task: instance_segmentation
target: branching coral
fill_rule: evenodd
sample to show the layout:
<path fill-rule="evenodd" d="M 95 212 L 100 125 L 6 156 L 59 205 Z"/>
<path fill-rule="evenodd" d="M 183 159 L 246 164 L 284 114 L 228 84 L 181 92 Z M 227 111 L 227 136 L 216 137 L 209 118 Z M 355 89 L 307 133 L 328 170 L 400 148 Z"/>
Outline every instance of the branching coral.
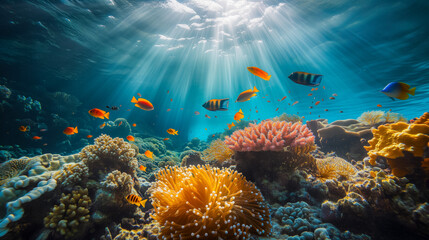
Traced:
<path fill-rule="evenodd" d="M 90 217 L 89 212 L 89 208 L 91 204 L 91 200 L 88 195 L 88 189 L 79 189 L 81 190 L 76 190 L 71 193 L 66 195 L 63 193 L 60 200 L 61 204 L 59 205 L 55 205 L 50 213 L 44 219 L 45 227 L 54 229 L 66 238 L 71 238 L 75 236 L 78 232 L 82 230 L 82 225 L 87 222 L 88 222 Z"/>
<path fill-rule="evenodd" d="M 382 156 L 389 159 L 396 159 L 400 157 L 404 157 L 403 151 L 406 151 L 410 153 L 415 157 L 423 157 L 424 150 L 429 142 L 429 126 L 424 124 L 409 124 L 401 122 L 388 125 L 382 125 L 375 129 L 372 130 L 374 138 L 369 141 L 370 146 L 365 146 L 365 148 L 368 152 L 368 156 L 370 157 L 370 163 L 374 165 L 376 160 L 377 156 Z M 401 176 L 405 176 L 409 171 L 405 171 L 399 167 L 392 166 L 392 163 L 397 163 L 393 160 L 390 164 L 394 175 Z"/>
<path fill-rule="evenodd" d="M 270 215 L 263 197 L 253 183 L 249 182 L 238 172 L 228 169 L 212 168 L 206 165 L 201 167 L 178 168 L 176 167 L 163 169 L 156 174 L 157 182 L 150 188 L 152 203 L 155 210 L 153 217 L 163 227 L 161 231 L 162 239 L 248 239 L 251 234 L 266 235 L 271 232 Z"/>
<path fill-rule="evenodd" d="M 101 136 L 95 139 L 95 144 L 84 147 L 79 154 L 82 161 L 89 169 L 90 173 L 95 173 L 99 170 L 106 172 L 110 172 L 109 170 L 121 169 L 121 171 L 125 172 L 133 176 L 135 175 L 135 169 L 137 169 L 137 164 L 136 153 L 130 144 L 126 142 L 121 138 L 116 138 L 112 139 L 109 135 L 102 134 Z"/>
<path fill-rule="evenodd" d="M 233 154 L 233 152 L 222 140 L 218 139 L 216 140 L 211 142 L 210 147 L 205 150 L 202 153 L 202 159 L 205 161 L 216 161 L 220 163 L 221 163 L 231 158 Z"/>
<path fill-rule="evenodd" d="M 338 177 L 342 177 L 347 180 L 350 176 L 354 175 L 357 171 L 357 169 L 351 164 L 345 160 L 341 158 L 337 157 L 327 157 L 329 158 L 320 159 L 316 159 L 316 163 L 319 174 L 319 176 L 322 180 L 329 179 L 337 179 Z"/>
<path fill-rule="evenodd" d="M 243 130 L 236 131 L 229 137 L 225 137 L 225 143 L 233 150 L 241 152 L 242 151 L 283 151 L 285 147 L 298 147 L 310 144 L 310 145 L 314 144 L 314 137 L 310 130 L 299 122 L 294 123 L 282 121 L 274 122 L 269 119 L 258 124 L 251 124 Z"/>
<path fill-rule="evenodd" d="M 384 112 L 382 111 L 368 111 L 363 113 L 358 117 L 358 121 L 370 126 L 376 125 L 376 124 L 384 121 Z"/>

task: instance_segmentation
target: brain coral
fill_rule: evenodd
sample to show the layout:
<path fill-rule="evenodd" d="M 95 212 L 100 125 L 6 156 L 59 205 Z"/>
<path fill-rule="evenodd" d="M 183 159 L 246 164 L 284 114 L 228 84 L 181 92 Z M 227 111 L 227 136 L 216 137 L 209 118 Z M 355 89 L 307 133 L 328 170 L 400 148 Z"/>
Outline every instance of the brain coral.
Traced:
<path fill-rule="evenodd" d="M 382 125 L 375 129 L 372 130 L 374 137 L 367 142 L 371 145 L 364 148 L 368 151 L 368 155 L 370 158 L 370 163 L 374 165 L 377 156 L 382 156 L 389 159 L 395 159 L 404 156 L 403 150 L 412 153 L 416 157 L 423 157 L 424 151 L 429 141 L 429 126 L 424 124 L 408 124 L 403 122 L 400 122 L 388 125 Z M 393 173 L 398 172 L 403 172 L 398 169 L 392 168 Z"/>
<path fill-rule="evenodd" d="M 155 212 L 152 217 L 163 226 L 160 236 L 164 239 L 250 239 L 250 234 L 267 235 L 271 232 L 270 214 L 263 197 L 253 183 L 246 181 L 245 177 L 238 172 L 228 169 L 213 168 L 206 166 L 184 168 L 172 167 L 159 171 L 156 176 L 157 180 L 150 189 L 152 202 Z"/>
<path fill-rule="evenodd" d="M 314 137 L 311 131 L 307 127 L 300 122 L 293 123 L 289 122 L 281 121 L 274 122 L 269 119 L 258 124 L 251 124 L 243 130 L 236 131 L 229 137 L 225 137 L 225 143 L 233 150 L 241 152 L 246 151 L 283 151 L 285 147 L 294 148 L 298 148 L 315 144 L 314 143 Z"/>
<path fill-rule="evenodd" d="M 90 173 L 97 173 L 99 169 L 102 171 L 109 172 L 116 169 L 121 169 L 122 172 L 125 172 L 133 176 L 135 175 L 135 169 L 137 169 L 138 162 L 135 157 L 136 153 L 132 146 L 121 138 L 116 138 L 112 139 L 109 135 L 102 134 L 102 135 L 94 140 L 95 144 L 84 147 L 79 154 L 79 156 L 84 164 L 88 167 Z"/>

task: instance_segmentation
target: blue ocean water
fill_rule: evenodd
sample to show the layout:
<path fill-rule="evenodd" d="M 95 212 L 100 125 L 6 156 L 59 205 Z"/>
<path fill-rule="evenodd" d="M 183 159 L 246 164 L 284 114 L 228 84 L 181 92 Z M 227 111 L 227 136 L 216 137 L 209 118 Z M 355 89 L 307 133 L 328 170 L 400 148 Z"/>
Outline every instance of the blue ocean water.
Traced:
<path fill-rule="evenodd" d="M 244 120 L 262 120 L 283 114 L 297 114 L 306 120 L 324 118 L 331 122 L 340 119 L 356 118 L 364 111 L 378 110 L 398 112 L 409 119 L 419 116 L 427 110 L 429 86 L 429 26 L 429 2 L 424 0 L 396 1 L 375 0 L 347 1 L 328 0 L 324 1 L 240 1 L 224 0 L 174 1 L 101 0 L 93 1 L 63 0 L 32 0 L 28 1 L 3 1 L 0 5 L 0 82 L 16 93 L 40 101 L 45 116 L 39 120 L 34 113 L 1 112 L 2 143 L 9 141 L 22 144 L 29 140 L 21 139 L 11 140 L 23 119 L 47 127 L 58 116 L 68 121 L 70 125 L 97 129 L 103 120 L 91 118 L 86 111 L 93 108 L 108 110 L 105 106 L 121 106 L 119 111 L 111 111 L 111 119 L 122 117 L 138 125 L 140 131 L 167 138 L 166 129 L 173 128 L 179 131 L 179 139 L 205 138 L 216 132 L 223 132 L 239 108 L 244 111 Z M 404 82 L 416 88 L 416 94 L 407 100 L 392 100 L 379 91 L 392 81 Z M 295 84 L 287 76 L 296 71 L 323 74 L 323 80 L 317 91 L 311 91 L 311 87 Z M 211 112 L 201 107 L 205 101 L 221 98 L 230 98 L 228 111 Z M 134 106 L 129 100 L 138 93 L 154 104 L 154 111 L 144 111 Z M 75 108 L 50 97 L 56 92 L 64 92 L 76 98 L 81 104 Z M 255 86 L 261 91 L 248 102 L 235 103 L 238 94 Z M 257 66 L 272 75 L 271 81 L 265 81 L 246 70 L 250 66 Z M 66 136 L 59 132 L 50 136 L 62 141 Z M 328 98 L 337 93 L 334 101 Z M 322 101 L 315 107 L 315 101 Z M 284 101 L 277 101 L 286 96 Z"/>

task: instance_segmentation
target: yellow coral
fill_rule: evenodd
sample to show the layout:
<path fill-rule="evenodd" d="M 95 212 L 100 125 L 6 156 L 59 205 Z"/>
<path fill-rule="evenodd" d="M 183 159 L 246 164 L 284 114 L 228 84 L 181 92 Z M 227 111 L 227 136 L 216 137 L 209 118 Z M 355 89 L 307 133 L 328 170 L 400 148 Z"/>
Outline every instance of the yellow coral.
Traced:
<path fill-rule="evenodd" d="M 63 193 L 60 200 L 61 204 L 59 205 L 55 205 L 50 213 L 44 219 L 45 227 L 49 228 L 53 228 L 66 238 L 71 238 L 75 236 L 81 229 L 83 224 L 89 221 L 90 216 L 88 209 L 91 203 L 91 200 L 88 195 L 88 189 L 79 189 L 81 190 L 76 190 L 71 193 L 66 195 Z"/>
<path fill-rule="evenodd" d="M 229 159 L 230 159 L 233 154 L 233 152 L 222 140 L 218 139 L 216 140 L 211 142 L 210 146 L 202 152 L 202 159 L 205 161 L 213 161 L 215 160 L 221 163 Z"/>
<path fill-rule="evenodd" d="M 413 123 L 415 124 L 422 124 L 429 125 L 429 112 L 426 112 Z"/>
<path fill-rule="evenodd" d="M 347 179 L 351 176 L 355 174 L 357 170 L 354 166 L 345 160 L 341 158 L 337 157 L 327 157 L 329 158 L 321 159 L 316 159 L 316 163 L 319 174 L 319 178 L 321 178 L 321 180 L 331 179 L 335 179 L 341 176 Z"/>
<path fill-rule="evenodd" d="M 163 239 L 248 239 L 251 234 L 266 235 L 270 233 L 270 213 L 260 192 L 253 183 L 247 181 L 243 175 L 233 170 L 227 169 L 212 168 L 207 166 L 202 166 L 185 168 L 171 167 L 160 171 L 156 174 L 157 182 L 150 188 L 152 203 L 155 212 L 152 217 L 162 226 L 160 236 Z"/>
<path fill-rule="evenodd" d="M 411 152 L 415 157 L 422 157 L 425 149 L 429 141 L 429 126 L 422 124 L 409 124 L 402 122 L 388 125 L 382 125 L 375 129 L 372 130 L 374 137 L 367 142 L 371 145 L 364 148 L 368 151 L 368 155 L 370 158 L 370 163 L 374 165 L 377 156 L 382 156 L 392 160 L 404 156 L 403 151 Z"/>

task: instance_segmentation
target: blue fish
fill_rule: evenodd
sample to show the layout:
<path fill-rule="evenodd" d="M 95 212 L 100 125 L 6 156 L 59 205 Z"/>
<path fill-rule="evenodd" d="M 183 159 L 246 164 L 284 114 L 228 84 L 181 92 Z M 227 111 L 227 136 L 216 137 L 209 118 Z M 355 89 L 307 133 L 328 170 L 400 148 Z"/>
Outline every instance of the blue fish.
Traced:
<path fill-rule="evenodd" d="M 323 75 L 317 74 L 308 73 L 304 72 L 293 72 L 287 77 L 296 83 L 303 85 L 310 86 L 316 86 L 320 85 L 321 81 L 322 81 Z"/>
<path fill-rule="evenodd" d="M 410 85 L 400 82 L 391 82 L 382 90 L 380 91 L 390 97 L 393 101 L 395 97 L 396 98 L 401 100 L 405 100 L 409 98 L 409 95 L 407 94 L 415 95 L 415 91 L 416 89 L 415 87 L 410 89 Z"/>
<path fill-rule="evenodd" d="M 208 101 L 202 105 L 205 108 L 211 111 L 226 111 L 228 107 L 229 103 L 229 99 L 228 98 L 226 99 L 213 99 Z"/>

